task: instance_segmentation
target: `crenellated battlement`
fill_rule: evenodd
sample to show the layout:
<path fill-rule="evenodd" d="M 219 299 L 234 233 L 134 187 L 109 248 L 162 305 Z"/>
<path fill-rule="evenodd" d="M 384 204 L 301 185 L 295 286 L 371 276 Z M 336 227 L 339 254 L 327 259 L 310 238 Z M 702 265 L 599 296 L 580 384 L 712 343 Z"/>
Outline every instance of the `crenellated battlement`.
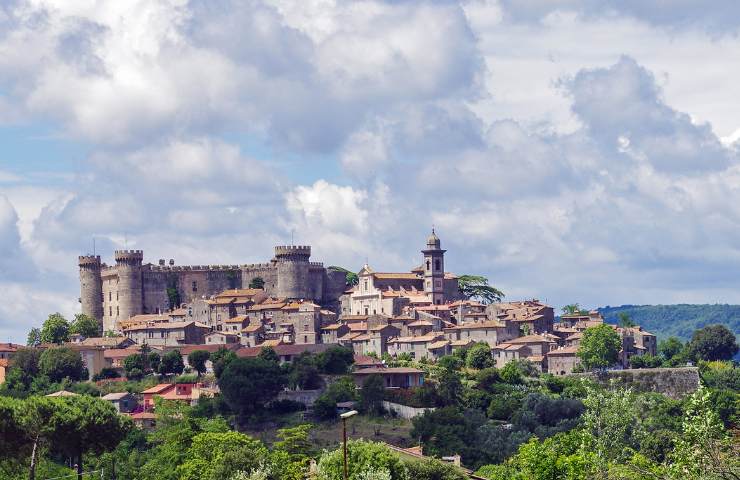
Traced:
<path fill-rule="evenodd" d="M 143 261 L 143 250 L 116 250 L 114 253 L 115 261 L 118 263 L 122 263 L 137 262 L 139 263 Z"/>
<path fill-rule="evenodd" d="M 193 271 L 236 271 L 241 269 L 242 267 L 238 265 L 200 265 L 178 266 L 147 265 L 147 271 L 158 272 L 170 272 Z"/>
<path fill-rule="evenodd" d="M 291 259 L 295 259 L 307 261 L 311 254 L 311 246 L 301 246 L 291 245 L 289 246 L 275 246 L 275 255 L 276 259 L 280 260 Z"/>
<path fill-rule="evenodd" d="M 98 256 L 90 255 L 83 256 L 78 256 L 78 264 L 80 268 L 101 268 L 101 256 L 97 255 Z"/>

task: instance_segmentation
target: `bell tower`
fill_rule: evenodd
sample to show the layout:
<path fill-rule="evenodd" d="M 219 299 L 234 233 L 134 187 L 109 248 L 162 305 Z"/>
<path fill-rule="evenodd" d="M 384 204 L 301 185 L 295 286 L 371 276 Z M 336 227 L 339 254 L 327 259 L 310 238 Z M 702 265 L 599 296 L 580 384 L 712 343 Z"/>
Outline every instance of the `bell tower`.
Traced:
<path fill-rule="evenodd" d="M 426 249 L 422 250 L 423 257 L 424 281 L 424 291 L 429 294 L 434 304 L 441 304 L 445 303 L 444 277 L 444 256 L 445 250 L 441 249 L 441 243 L 433 228 L 431 234 L 427 240 Z"/>

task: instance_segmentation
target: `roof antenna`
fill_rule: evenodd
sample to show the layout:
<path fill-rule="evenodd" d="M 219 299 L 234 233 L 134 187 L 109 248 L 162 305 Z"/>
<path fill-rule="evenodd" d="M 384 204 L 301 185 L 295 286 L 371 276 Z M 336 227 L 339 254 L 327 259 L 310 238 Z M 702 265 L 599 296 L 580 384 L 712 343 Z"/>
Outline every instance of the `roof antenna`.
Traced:
<path fill-rule="evenodd" d="M 291 229 L 291 246 L 294 246 L 294 234 L 295 230 L 293 229 Z"/>
<path fill-rule="evenodd" d="M 93 256 L 97 255 L 96 254 L 96 241 L 94 236 L 92 237 L 93 245 Z"/>

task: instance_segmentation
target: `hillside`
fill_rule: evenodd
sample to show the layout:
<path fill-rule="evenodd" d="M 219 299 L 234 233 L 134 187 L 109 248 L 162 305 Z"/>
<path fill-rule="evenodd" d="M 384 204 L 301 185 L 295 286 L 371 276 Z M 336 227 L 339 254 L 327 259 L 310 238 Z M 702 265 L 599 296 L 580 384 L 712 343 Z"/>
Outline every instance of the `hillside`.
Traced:
<path fill-rule="evenodd" d="M 736 334 L 740 334 L 740 305 L 702 304 L 678 304 L 674 305 L 624 305 L 616 307 L 607 306 L 598 309 L 608 323 L 618 324 L 618 314 L 624 312 L 631 316 L 634 322 L 658 336 L 660 340 L 672 336 L 676 336 L 685 341 L 690 338 L 694 330 L 710 324 L 723 324 Z"/>

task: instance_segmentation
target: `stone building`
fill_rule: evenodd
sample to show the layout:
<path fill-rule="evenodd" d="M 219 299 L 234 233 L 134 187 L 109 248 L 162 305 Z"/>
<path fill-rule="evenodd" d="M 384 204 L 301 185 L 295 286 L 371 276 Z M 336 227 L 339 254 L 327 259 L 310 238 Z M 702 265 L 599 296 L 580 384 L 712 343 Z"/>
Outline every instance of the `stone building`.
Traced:
<path fill-rule="evenodd" d="M 260 277 L 264 282 L 264 290 L 267 295 L 283 298 L 312 300 L 324 306 L 334 307 L 346 287 L 346 278 L 343 272 L 326 269 L 322 263 L 310 262 L 311 246 L 276 246 L 274 258 L 269 263 L 245 265 L 214 265 L 176 266 L 173 260 L 159 260 L 157 265 L 143 262 L 143 252 L 139 250 L 115 250 L 115 266 L 108 266 L 101 262 L 100 256 L 80 256 L 78 264 L 80 271 L 80 301 L 83 313 L 102 321 L 104 331 L 117 330 L 117 322 L 139 314 L 169 311 L 181 305 L 231 289 L 246 289 L 255 278 Z"/>

